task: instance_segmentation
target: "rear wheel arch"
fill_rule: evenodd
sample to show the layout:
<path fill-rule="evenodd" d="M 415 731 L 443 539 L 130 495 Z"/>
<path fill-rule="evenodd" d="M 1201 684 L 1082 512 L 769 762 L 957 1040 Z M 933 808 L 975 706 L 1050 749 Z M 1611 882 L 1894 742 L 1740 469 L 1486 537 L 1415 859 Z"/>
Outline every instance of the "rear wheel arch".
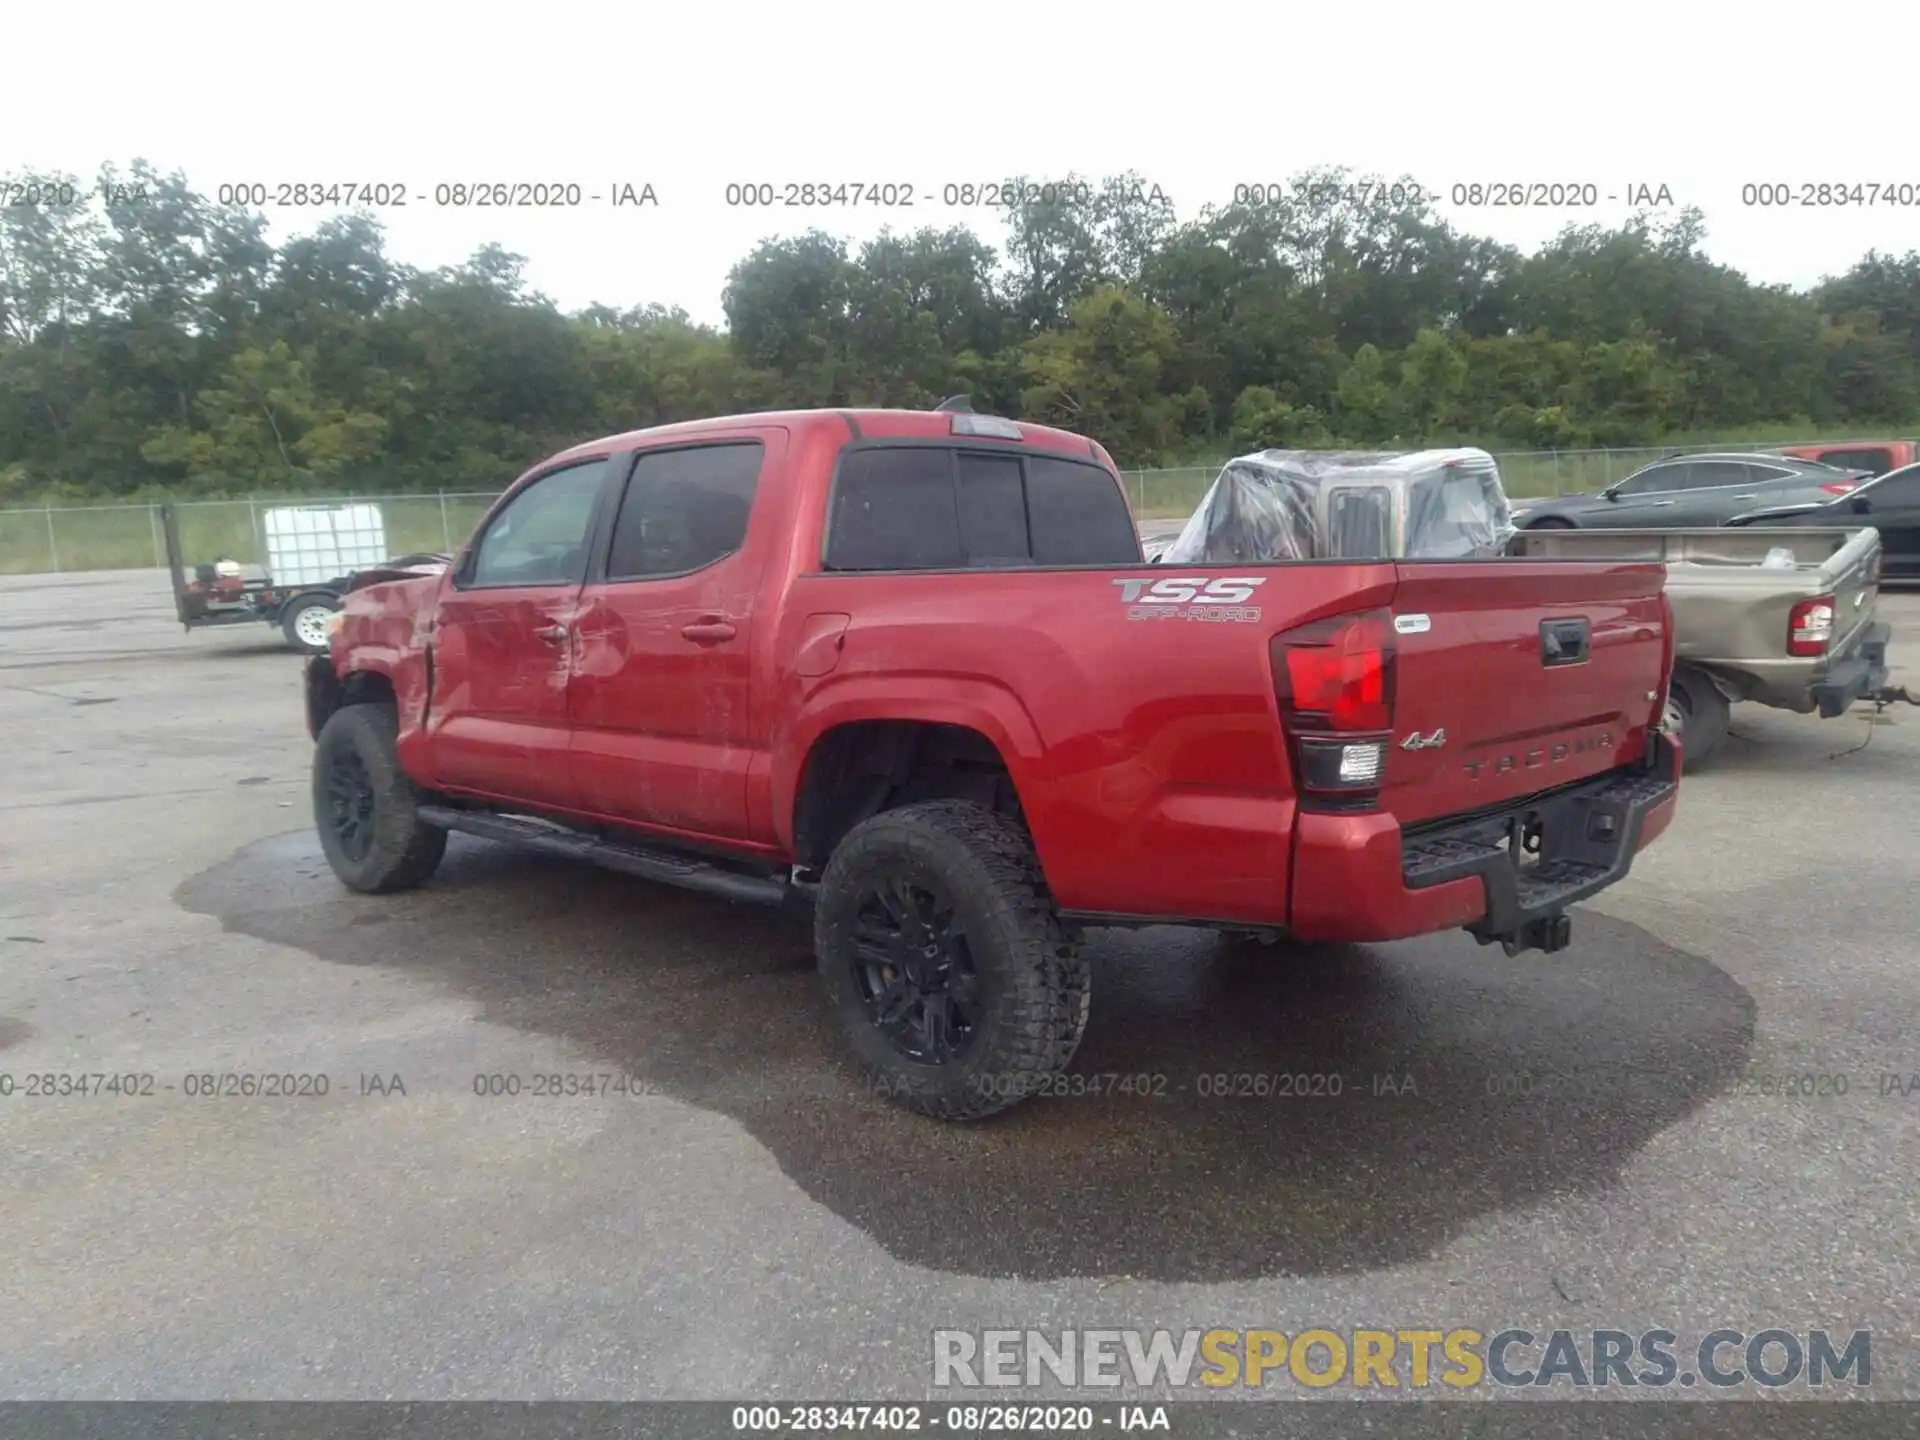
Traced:
<path fill-rule="evenodd" d="M 957 722 L 916 719 L 859 719 L 832 724 L 814 737 L 799 765 L 791 810 L 791 843 L 797 864 L 807 869 L 823 869 L 837 844 L 857 825 L 884 811 L 933 800 L 963 800 L 1026 825 L 1018 778 L 1005 746 L 984 728 Z"/>

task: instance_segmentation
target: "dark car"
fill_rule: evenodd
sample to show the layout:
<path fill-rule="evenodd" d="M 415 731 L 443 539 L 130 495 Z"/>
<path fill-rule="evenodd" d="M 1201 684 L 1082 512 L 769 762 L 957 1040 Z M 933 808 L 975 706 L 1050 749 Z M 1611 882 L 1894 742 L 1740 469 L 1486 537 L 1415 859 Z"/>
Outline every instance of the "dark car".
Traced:
<path fill-rule="evenodd" d="M 1779 455 L 1730 453 L 1676 455 L 1641 468 L 1596 495 L 1587 494 L 1520 500 L 1513 507 L 1514 522 L 1521 527 L 1644 528 L 1711 527 L 1721 525 L 1739 513 L 1777 505 L 1816 504 L 1851 492 L 1869 478 L 1866 472 L 1844 470 L 1818 463 Z"/>
<path fill-rule="evenodd" d="M 1770 507 L 1737 516 L 1727 523 L 1738 526 L 1798 526 L 1873 527 L 1880 532 L 1882 546 L 1881 575 L 1888 579 L 1920 580 L 1920 462 L 1885 474 L 1843 495 L 1819 504 Z"/>

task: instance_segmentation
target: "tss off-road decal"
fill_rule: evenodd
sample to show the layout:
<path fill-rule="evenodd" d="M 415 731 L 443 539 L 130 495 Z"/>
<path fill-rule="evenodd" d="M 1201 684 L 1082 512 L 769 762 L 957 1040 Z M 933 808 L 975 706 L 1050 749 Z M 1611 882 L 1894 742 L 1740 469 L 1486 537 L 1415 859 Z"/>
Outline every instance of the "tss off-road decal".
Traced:
<path fill-rule="evenodd" d="M 1259 607 L 1245 605 L 1268 577 L 1231 576 L 1227 577 L 1181 576 L 1150 580 L 1139 578 L 1113 580 L 1128 607 L 1127 620 L 1149 620 L 1172 619 L 1217 623 L 1258 623 L 1262 612 Z"/>

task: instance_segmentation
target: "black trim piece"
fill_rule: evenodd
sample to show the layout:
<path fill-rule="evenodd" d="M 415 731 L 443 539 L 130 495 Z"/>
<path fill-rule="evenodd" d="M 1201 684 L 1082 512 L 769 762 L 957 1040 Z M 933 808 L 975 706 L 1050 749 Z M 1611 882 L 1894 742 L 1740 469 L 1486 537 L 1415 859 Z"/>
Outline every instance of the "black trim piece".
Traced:
<path fill-rule="evenodd" d="M 1543 668 L 1557 668 L 1586 663 L 1590 657 L 1590 627 L 1585 616 L 1567 619 L 1547 619 L 1539 622 L 1539 635 Z"/>
<path fill-rule="evenodd" d="M 591 863 L 658 882 L 714 894 L 739 902 L 778 906 L 786 902 L 794 889 L 788 879 L 777 873 L 751 873 L 663 848 L 652 847 L 609 835 L 599 835 L 529 817 L 440 805 L 418 806 L 418 817 L 428 824 Z"/>
<path fill-rule="evenodd" d="M 1111 928 L 1139 929 L 1160 926 L 1232 931 L 1255 931 L 1279 936 L 1286 933 L 1285 927 L 1242 919 L 1155 915 L 1087 910 L 1061 910 L 1062 918 L 1083 925 Z"/>
<path fill-rule="evenodd" d="M 436 689 L 436 667 L 434 641 L 430 638 L 423 643 L 422 650 L 424 677 L 424 691 L 419 727 L 423 732 L 431 726 L 432 708 L 437 698 Z"/>
<path fill-rule="evenodd" d="M 586 564 L 581 582 L 581 587 L 602 582 L 609 553 L 617 508 L 625 493 L 637 461 L 638 452 L 621 452 L 609 458 L 606 484 L 596 500 L 594 513 L 589 526 Z"/>
<path fill-rule="evenodd" d="M 310 737 L 317 742 L 321 729 L 338 705 L 344 688 L 334 671 L 330 655 L 317 655 L 309 658 L 306 666 L 304 683 L 306 719 Z"/>
<path fill-rule="evenodd" d="M 1675 748 L 1656 732 L 1648 763 L 1624 767 L 1558 790 L 1526 797 L 1469 817 L 1457 817 L 1403 834 L 1402 883 L 1411 891 L 1478 876 L 1487 897 L 1484 916 L 1467 930 L 1483 943 L 1502 942 L 1511 952 L 1542 945 L 1543 938 L 1554 934 L 1565 908 L 1615 883 L 1630 871 L 1648 812 L 1678 792 Z M 1540 862 L 1528 871 L 1518 869 L 1511 842 L 1531 828 L 1540 836 Z"/>
<path fill-rule="evenodd" d="M 853 439 L 857 441 L 862 438 L 862 432 L 854 415 L 851 411 L 842 410 L 837 412 L 847 425 Z"/>

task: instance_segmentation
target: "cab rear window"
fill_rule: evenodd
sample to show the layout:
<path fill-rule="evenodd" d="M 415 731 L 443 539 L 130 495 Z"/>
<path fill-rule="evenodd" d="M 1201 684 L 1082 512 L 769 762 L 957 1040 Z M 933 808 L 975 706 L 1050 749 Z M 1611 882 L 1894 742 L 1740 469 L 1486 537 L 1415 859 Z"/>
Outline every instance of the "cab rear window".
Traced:
<path fill-rule="evenodd" d="M 1013 450 L 921 445 L 862 447 L 844 454 L 834 488 L 824 563 L 832 571 L 873 571 L 1139 564 L 1142 558 L 1137 535 L 1116 479 L 1103 466 L 1056 455 Z"/>
<path fill-rule="evenodd" d="M 1891 450 L 1884 448 L 1825 449 L 1818 457 L 1822 463 L 1844 469 L 1865 470 L 1877 475 L 1883 474 L 1894 468 L 1894 458 Z"/>

